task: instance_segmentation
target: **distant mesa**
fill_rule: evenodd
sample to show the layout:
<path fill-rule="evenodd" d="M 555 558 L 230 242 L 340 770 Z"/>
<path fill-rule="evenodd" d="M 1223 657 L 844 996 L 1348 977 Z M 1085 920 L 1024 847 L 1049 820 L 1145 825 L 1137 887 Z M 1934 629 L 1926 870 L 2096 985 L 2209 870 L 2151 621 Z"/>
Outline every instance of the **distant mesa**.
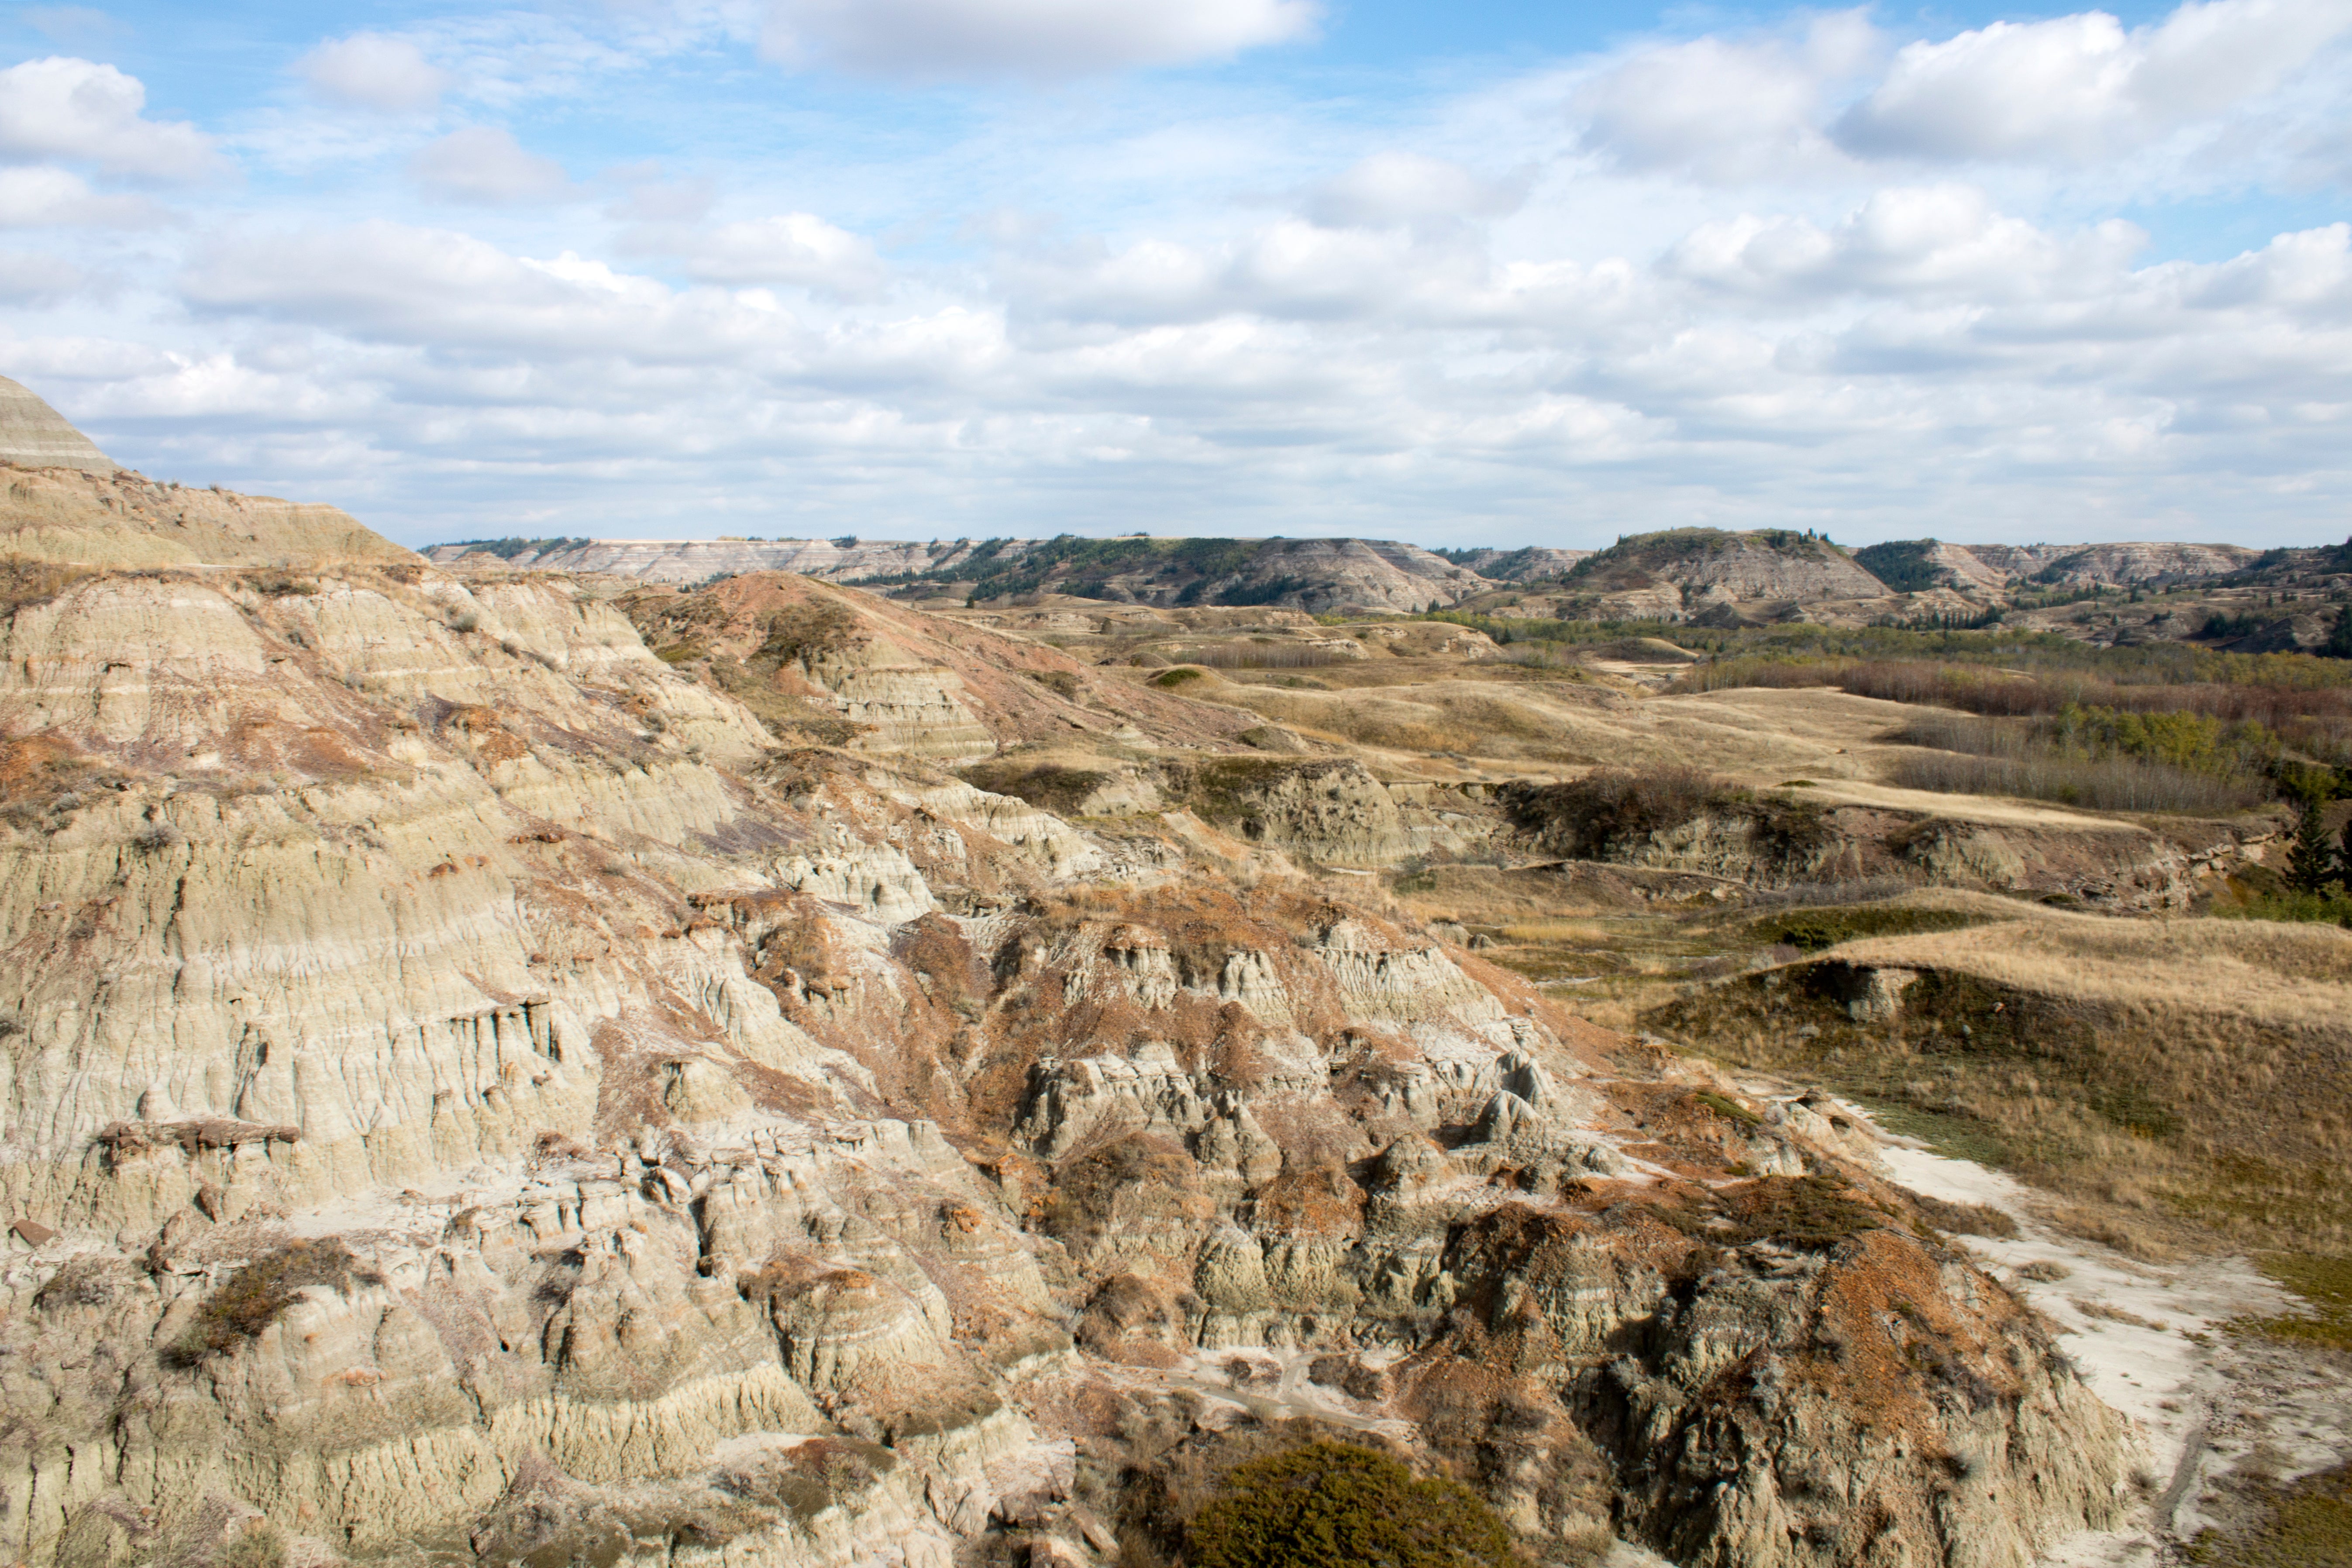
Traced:
<path fill-rule="evenodd" d="M 40 397 L 16 381 L 0 376 L 0 458 L 26 467 L 73 468 L 101 476 L 112 476 L 121 468 Z"/>

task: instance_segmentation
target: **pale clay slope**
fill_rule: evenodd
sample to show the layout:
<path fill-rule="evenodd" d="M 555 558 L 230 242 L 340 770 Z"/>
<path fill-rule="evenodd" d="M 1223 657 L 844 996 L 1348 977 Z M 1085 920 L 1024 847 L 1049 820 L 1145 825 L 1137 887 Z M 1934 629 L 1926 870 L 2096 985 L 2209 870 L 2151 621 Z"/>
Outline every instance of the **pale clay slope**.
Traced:
<path fill-rule="evenodd" d="M 59 467 L 79 469 L 100 476 L 111 476 L 119 466 L 37 394 L 13 380 L 0 376 L 0 461 L 29 468 Z"/>
<path fill-rule="evenodd" d="M 1194 1346 L 1412 1343 L 1463 1291 L 1448 1237 L 1504 1202 L 1498 1167 L 1651 1179 L 1575 1026 L 1518 982 L 1418 934 L 1354 916 L 1272 927 L 1208 963 L 1153 923 L 1223 893 L 1160 841 L 1094 841 L 1043 811 L 883 761 L 778 759 L 744 710 L 654 661 L 619 615 L 545 578 L 467 584 L 347 569 L 269 598 L 236 580 L 96 577 L 16 616 L 0 673 L 6 730 L 73 743 L 100 765 L 14 832 L 0 880 L 6 1040 L 5 1202 L 61 1235 L 5 1264 L 0 1384 L 20 1425 L 0 1480 L 16 1551 L 38 1561 L 67 1530 L 101 1562 L 153 1548 L 152 1530 L 218 1529 L 257 1510 L 304 1540 L 371 1552 L 463 1536 L 520 1557 L 544 1520 L 678 1564 L 845 1563 L 887 1549 L 939 1568 L 994 1515 L 1045 1518 L 1060 1561 L 1103 1551 L 1066 1497 L 1058 1437 L 1018 1412 L 1075 1371 L 1064 1326 L 1094 1281 L 1122 1269 L 1189 1282 L 1182 1333 Z M 2000 1293 L 1976 1282 L 1938 1306 L 1989 1349 L 1991 1406 L 1947 1409 L 1896 1378 L 1885 1393 L 1978 1458 L 1977 1479 L 1930 1509 L 1927 1471 L 1805 1387 L 1756 1415 L 1894 1508 L 1886 1536 L 1990 1568 L 2021 1568 L 2037 1541 L 2112 1511 L 2112 1419 L 2049 1359 Z M 1658 1277 L 1601 1249 L 1570 1280 L 1522 1282 L 1565 1378 L 1632 1325 L 1653 1323 L 1662 1360 L 1612 1363 L 1627 1393 L 1673 1430 L 1715 1431 L 1714 1371 L 1791 1335 L 1843 1274 L 1762 1254 L 1727 1269 L 1678 1317 Z M 880 1081 L 935 1048 L 939 1115 L 982 1118 L 990 1036 L 1019 1014 L 960 1016 L 898 955 L 919 932 L 994 954 L 1006 994 L 1089 1019 L 1013 1094 L 1007 1175 L 986 1181 L 929 1120 L 879 1113 Z M 1024 1168 L 1113 1128 L 1147 1131 L 1185 1152 L 1216 1221 L 1141 1210 L 1083 1248 L 1023 1230 Z M 189 1373 L 155 1362 L 235 1266 L 287 1232 L 343 1237 L 381 1280 L 316 1288 L 252 1343 Z M 1670 1468 L 1632 1513 L 1764 1568 L 1816 1563 L 1806 1530 L 1843 1528 L 1751 1455 L 1730 1487 Z M 799 1437 L 877 1429 L 912 1409 L 937 1429 L 819 1509 L 761 1512 L 723 1547 L 626 1546 L 628 1510 L 734 1520 L 752 1492 L 792 1485 Z M 1392 1142 L 1363 1235 L 1244 1220 L 1239 1195 L 1294 1169 L 1318 1124 L 1364 1156 Z M 1742 1135 L 1754 1168 L 1795 1172 L 1844 1157 L 1826 1124 L 1795 1111 Z M 1043 920 L 1024 900 L 1103 876 L 1158 892 L 1117 920 Z M 1255 1087 L 1234 1087 L 1167 1043 L 1208 1016 L 1257 1041 Z M 1390 1044 L 1379 1097 L 1344 1111 L 1330 1096 L 1337 1051 L 1369 1030 Z M 120 1249 L 112 1284 L 35 1300 L 67 1258 Z M 1577 1517 L 1506 1488 L 1516 1520 L 1538 1536 Z M 1912 1244 L 1886 1232 L 1872 1258 L 1937 1279 Z M 1475 1124 L 1450 1156 L 1419 1136 L 1449 1119 Z"/>
<path fill-rule="evenodd" d="M 1904 1139 L 1888 1138 L 1881 1157 L 1896 1180 L 1909 1188 L 1953 1202 L 1991 1205 L 2016 1218 L 2021 1233 L 2015 1239 L 1970 1238 L 1967 1245 L 2054 1322 L 2066 1351 L 2100 1397 L 2128 1418 L 2152 1486 L 2142 1509 L 2120 1528 L 2081 1531 L 2060 1542 L 2040 1561 L 2048 1568 L 2136 1568 L 2158 1562 L 2165 1540 L 2193 1540 L 2208 1518 L 2200 1510 L 2200 1492 L 2210 1479 L 2240 1460 L 2263 1462 L 2282 1483 L 2336 1463 L 2352 1432 L 2352 1393 L 2311 1375 L 2261 1342 L 2228 1332 L 2232 1319 L 2275 1316 L 2294 1305 L 2243 1258 L 2221 1257 L 2156 1267 L 2054 1231 L 2039 1216 L 2035 1194 L 2001 1172 L 1928 1152 Z M 2056 1280 L 2027 1281 L 2015 1271 L 2036 1263 L 2063 1270 Z M 1848 1105 L 1847 1113 L 1866 1124 L 1866 1114 Z"/>

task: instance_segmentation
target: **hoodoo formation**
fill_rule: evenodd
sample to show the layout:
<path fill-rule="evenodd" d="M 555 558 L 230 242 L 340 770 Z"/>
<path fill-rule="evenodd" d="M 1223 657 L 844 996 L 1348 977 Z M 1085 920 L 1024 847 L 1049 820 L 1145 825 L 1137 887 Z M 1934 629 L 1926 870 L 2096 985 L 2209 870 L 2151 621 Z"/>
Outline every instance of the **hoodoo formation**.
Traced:
<path fill-rule="evenodd" d="M 1731 789 L 1636 802 L 1577 784 L 1600 761 L 1731 735 L 1738 709 L 1655 695 L 1654 654 L 1614 644 L 1575 671 L 1511 662 L 1478 630 L 1392 618 L 1333 628 L 1283 608 L 1029 606 L 957 616 L 778 571 L 696 587 L 419 559 L 336 512 L 121 476 L 34 397 L 7 382 L 9 581 L 0 681 L 0 1553 L 73 1568 L 272 1563 L 1106 1564 L 1181 1561 L 1185 1521 L 1235 1464 L 1322 1437 L 1380 1447 L 1486 1500 L 1534 1561 L 1798 1568 L 2025 1568 L 2066 1538 L 2143 1517 L 2147 1437 L 2096 1394 L 2016 1275 L 1962 1239 L 1991 1212 L 1927 1200 L 1894 1180 L 1866 1115 L 1815 1085 L 1735 1074 L 1620 1018 L 1597 1023 L 1533 942 L 1549 898 L 1706 915 L 1865 877 L 1906 896 L 2172 909 L 2256 852 L 2252 834 L 1922 803 L 1868 781 L 1871 698 L 1820 699 L 1757 768 L 1811 770 L 1827 807 Z M 1931 956 L 1841 968 L 1787 949 L 1737 976 L 1834 1040 L 1936 989 Z M 1350 701 L 1322 679 L 1381 669 L 1391 685 Z M 1770 559 L 1713 580 L 1785 588 Z"/>

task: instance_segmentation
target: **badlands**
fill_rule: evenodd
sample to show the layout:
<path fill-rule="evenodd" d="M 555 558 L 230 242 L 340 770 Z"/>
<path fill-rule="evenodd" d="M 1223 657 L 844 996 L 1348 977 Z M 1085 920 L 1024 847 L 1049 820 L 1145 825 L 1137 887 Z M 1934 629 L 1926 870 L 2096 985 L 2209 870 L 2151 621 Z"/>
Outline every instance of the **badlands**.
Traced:
<path fill-rule="evenodd" d="M 2273 803 L 2191 812 L 2114 810 L 1902 784 L 1915 703 L 1812 684 L 1708 686 L 1685 647 L 1654 634 L 1517 639 L 1507 622 L 1058 595 L 892 597 L 770 570 L 705 583 L 406 552 L 334 509 L 156 483 L 114 465 L 6 383 L 5 661 L 0 664 L 0 1553 L 60 1568 L 369 1563 L 1082 1565 L 1182 1563 L 1186 1523 L 1238 1462 L 1327 1437 L 1379 1447 L 1483 1495 L 1535 1563 L 1737 1568 L 2007 1568 L 2259 1550 L 2345 1458 L 2332 1325 L 2232 1254 L 2255 1246 L 2320 1310 L 2340 1250 L 2348 936 L 2335 925 L 2216 917 L 2273 890 L 2294 823 Z"/>

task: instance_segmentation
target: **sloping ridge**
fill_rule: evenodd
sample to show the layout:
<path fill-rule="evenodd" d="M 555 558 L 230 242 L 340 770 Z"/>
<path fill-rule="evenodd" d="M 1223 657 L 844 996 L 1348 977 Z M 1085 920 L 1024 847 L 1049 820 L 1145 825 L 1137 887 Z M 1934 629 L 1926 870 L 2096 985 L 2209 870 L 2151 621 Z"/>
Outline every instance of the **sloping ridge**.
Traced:
<path fill-rule="evenodd" d="M 100 475 L 112 475 L 119 466 L 45 401 L 16 381 L 0 376 L 0 458 L 28 468 L 71 468 Z"/>
<path fill-rule="evenodd" d="M 155 481 L 115 464 L 46 402 L 14 381 L 0 377 L 0 459 L 14 465 L 0 500 L 0 558 L 53 565 L 116 570 L 174 567 L 325 567 L 364 561 L 414 561 L 415 556 L 335 507 Z"/>

